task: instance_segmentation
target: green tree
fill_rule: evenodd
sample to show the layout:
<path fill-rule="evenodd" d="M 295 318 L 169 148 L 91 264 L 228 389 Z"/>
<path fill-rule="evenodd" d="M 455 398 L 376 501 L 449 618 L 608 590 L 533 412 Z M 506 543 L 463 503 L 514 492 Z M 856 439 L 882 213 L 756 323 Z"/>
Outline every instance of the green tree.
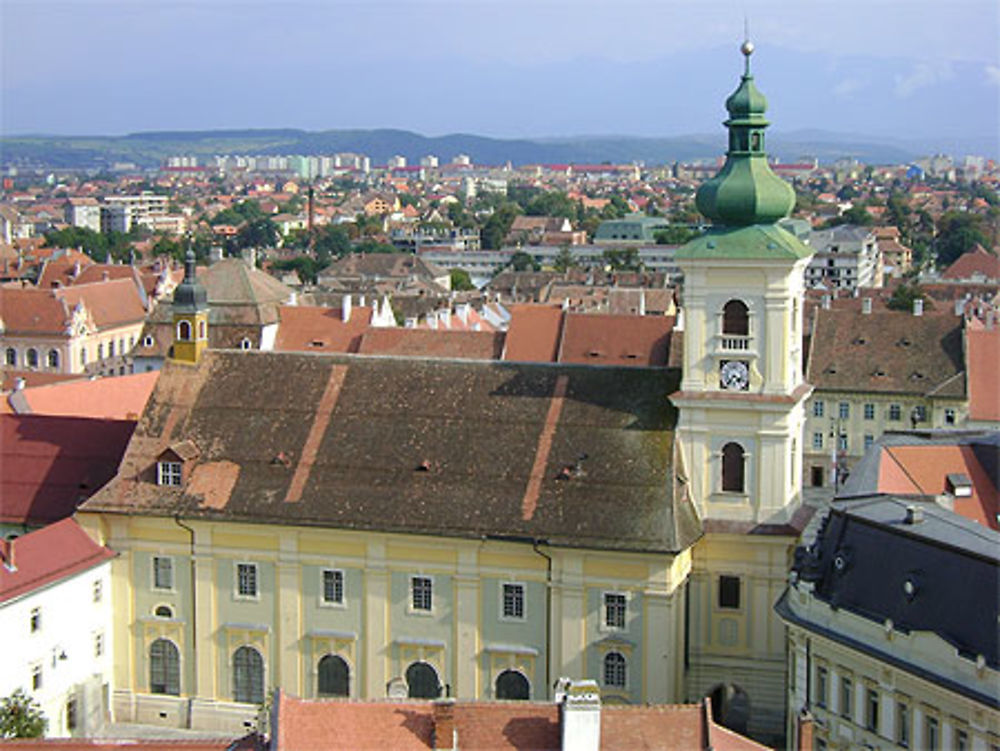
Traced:
<path fill-rule="evenodd" d="M 292 270 L 296 271 L 299 277 L 303 282 L 313 284 L 317 283 L 318 273 L 326 266 L 309 256 L 304 255 L 289 259 L 274 261 L 273 268 L 280 270 Z"/>
<path fill-rule="evenodd" d="M 941 266 L 948 266 L 977 244 L 988 245 L 988 241 L 982 226 L 983 221 L 981 216 L 964 212 L 950 211 L 943 214 L 939 219 L 937 225 L 937 235 L 934 242 L 934 246 L 937 263 Z"/>
<path fill-rule="evenodd" d="M 269 247 L 274 247 L 277 243 L 279 236 L 279 232 L 276 225 L 269 218 L 262 216 L 248 221 L 241 227 L 236 237 L 236 244 L 238 248 L 245 248 L 256 247 L 260 248 Z"/>
<path fill-rule="evenodd" d="M 696 237 L 698 233 L 683 225 L 671 225 L 665 229 L 655 231 L 654 236 L 655 240 L 658 245 L 681 245 Z"/>
<path fill-rule="evenodd" d="M 400 251 L 396 247 L 390 244 L 379 242 L 373 239 L 367 238 L 356 244 L 354 248 L 354 252 L 363 253 L 395 253 Z"/>
<path fill-rule="evenodd" d="M 456 269 L 450 270 L 451 288 L 454 291 L 469 291 L 477 289 L 472 282 L 469 273 L 463 269 Z"/>
<path fill-rule="evenodd" d="M 484 249 L 495 250 L 501 248 L 515 217 L 523 212 L 519 204 L 507 202 L 501 205 L 486 221 L 481 232 L 481 241 Z"/>
<path fill-rule="evenodd" d="M 640 266 L 637 248 L 626 248 L 624 249 L 607 249 L 603 251 L 602 256 L 607 266 L 616 271 L 630 271 L 639 270 Z"/>
<path fill-rule="evenodd" d="M 539 271 L 539 265 L 531 255 L 523 251 L 519 251 L 513 254 L 510 264 L 515 271 Z"/>
<path fill-rule="evenodd" d="M 577 266 L 576 260 L 566 245 L 562 246 L 553 263 L 553 267 L 556 271 L 565 272 L 570 269 Z"/>
<path fill-rule="evenodd" d="M 44 735 L 48 722 L 35 699 L 19 688 L 10 695 L 0 700 L 0 738 L 38 738 Z"/>
<path fill-rule="evenodd" d="M 45 234 L 45 245 L 54 248 L 79 248 L 97 262 L 103 262 L 107 259 L 109 248 L 108 238 L 102 234 L 86 228 L 78 227 L 67 227 L 60 230 L 52 231 Z"/>
<path fill-rule="evenodd" d="M 904 283 L 896 287 L 887 305 L 889 309 L 901 311 L 912 311 L 914 301 L 919 299 L 924 301 L 925 306 L 928 306 L 927 297 L 917 282 L 913 281 L 914 282 Z"/>

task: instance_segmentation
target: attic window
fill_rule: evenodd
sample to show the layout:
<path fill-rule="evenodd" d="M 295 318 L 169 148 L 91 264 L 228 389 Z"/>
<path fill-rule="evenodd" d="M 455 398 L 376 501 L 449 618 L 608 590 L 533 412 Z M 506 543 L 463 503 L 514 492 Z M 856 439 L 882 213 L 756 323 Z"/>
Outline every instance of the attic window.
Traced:
<path fill-rule="evenodd" d="M 866 344 L 866 339 L 862 337 L 858 337 L 854 339 L 852 343 L 856 345 L 862 345 Z"/>
<path fill-rule="evenodd" d="M 292 463 L 290 458 L 283 450 L 273 457 L 271 464 L 276 465 L 280 465 L 289 468 Z"/>
<path fill-rule="evenodd" d="M 923 380 L 925 376 L 924 375 L 924 374 L 918 371 L 914 371 L 910 376 L 911 380 Z"/>
<path fill-rule="evenodd" d="M 157 465 L 157 485 L 166 486 L 180 486 L 182 483 L 182 465 L 180 462 L 168 461 L 160 461 Z"/>
<path fill-rule="evenodd" d="M 883 377 L 887 374 L 886 373 L 881 367 L 877 367 L 873 372 L 872 376 L 879 377 Z"/>
<path fill-rule="evenodd" d="M 420 472 L 430 472 L 432 468 L 431 462 L 425 459 L 418 464 L 413 471 Z"/>
<path fill-rule="evenodd" d="M 143 338 L 143 343 L 142 341 L 144 347 L 149 348 L 154 346 L 154 338 L 150 335 L 148 335 Z"/>
<path fill-rule="evenodd" d="M 601 355 L 600 351 L 595 350 L 591 350 L 588 354 L 589 357 L 600 357 Z"/>
<path fill-rule="evenodd" d="M 897 341 L 897 346 L 908 347 L 912 344 L 909 339 L 904 337 Z"/>
<path fill-rule="evenodd" d="M 314 340 L 309 343 L 309 346 L 314 347 L 320 348 L 324 346 L 325 346 L 325 342 L 322 340 Z"/>
<path fill-rule="evenodd" d="M 628 359 L 633 360 L 638 359 L 639 355 L 634 353 L 626 353 L 628 354 L 624 355 L 625 359 Z"/>
<path fill-rule="evenodd" d="M 251 342 L 249 338 L 244 337 L 240 342 L 239 346 L 241 350 L 247 350 L 251 349 Z"/>
<path fill-rule="evenodd" d="M 832 375 L 837 373 L 837 370 L 835 366 L 829 366 L 824 370 L 824 374 Z"/>

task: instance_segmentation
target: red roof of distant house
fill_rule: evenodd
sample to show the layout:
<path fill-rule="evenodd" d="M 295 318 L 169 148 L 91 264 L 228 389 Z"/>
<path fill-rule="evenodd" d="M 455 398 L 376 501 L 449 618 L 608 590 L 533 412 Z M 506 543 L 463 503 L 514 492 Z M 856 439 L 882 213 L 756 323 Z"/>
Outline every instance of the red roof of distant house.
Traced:
<path fill-rule="evenodd" d="M 158 379 L 159 371 L 120 376 L 77 380 L 26 388 L 8 395 L 7 402 L 14 413 L 82 417 L 111 420 L 138 420 Z"/>
<path fill-rule="evenodd" d="M 905 494 L 936 495 L 948 492 L 948 474 L 965 474 L 971 482 L 971 495 L 967 497 L 954 497 L 953 510 L 960 515 L 996 530 L 1000 530 L 997 515 L 1000 510 L 1000 489 L 994 487 L 989 475 L 980 463 L 972 446 L 956 444 L 931 444 L 927 445 L 888 445 L 881 447 L 882 455 L 879 468 L 877 492 Z"/>
<path fill-rule="evenodd" d="M 499 359 L 503 346 L 504 336 L 502 332 L 484 331 L 463 331 L 374 327 L 368 329 L 362 337 L 359 353 L 366 354 L 488 360 Z"/>
<path fill-rule="evenodd" d="M 1000 280 L 1000 256 L 977 244 L 970 250 L 962 255 L 941 274 L 942 278 L 952 280 L 966 280 L 978 278 L 983 278 L 993 280 Z"/>
<path fill-rule="evenodd" d="M 107 420 L 41 415 L 22 415 L 0 414 L 0 522 L 24 524 L 44 524 L 62 519 L 72 514 L 80 503 L 106 483 L 115 475 L 135 425 L 135 421 Z"/>
<path fill-rule="evenodd" d="M 102 329 L 141 322 L 147 313 L 134 280 L 118 279 L 104 282 L 78 285 L 56 289 L 21 289 L 0 287 L 0 314 L 7 332 L 62 337 L 67 336 L 66 327 L 77 304 L 82 303 L 97 327 Z"/>
<path fill-rule="evenodd" d="M 8 541 L 0 541 L 0 556 L 3 560 L 0 570 L 0 603 L 32 592 L 42 587 L 62 580 L 93 567 L 115 556 L 112 551 L 96 543 L 72 518 L 63 520 Z"/>
<path fill-rule="evenodd" d="M 563 311 L 559 307 L 526 304 L 509 306 L 511 317 L 507 333 L 503 359 L 510 361 L 537 362 L 555 362 L 559 351 L 559 340 L 562 327 Z"/>
<path fill-rule="evenodd" d="M 50 384 L 80 380 L 86 377 L 78 374 L 55 373 L 42 371 L 20 370 L 5 369 L 0 369 L 0 391 L 9 391 L 15 388 L 18 379 L 24 379 L 26 387 L 35 387 Z M 0 407 L 0 412 L 7 411 L 5 407 Z"/>
<path fill-rule="evenodd" d="M 252 735 L 233 741 L 226 739 L 93 739 L 76 738 L 3 740 L 4 749 L 31 751 L 32 748 L 38 751 L 265 751 L 268 747 L 261 737 Z"/>
<path fill-rule="evenodd" d="M 619 366 L 666 366 L 669 349 L 670 333 L 674 324 L 674 317 L 656 316 L 577 314 L 567 313 L 558 360 L 565 363 L 612 365 Z"/>
<path fill-rule="evenodd" d="M 371 307 L 354 306 L 351 310 L 348 321 L 342 321 L 342 309 L 323 307 L 301 306 L 281 306 L 279 310 L 280 321 L 275 344 L 275 351 L 302 351 L 354 353 L 359 350 L 362 336 L 369 327 L 373 312 Z"/>
<path fill-rule="evenodd" d="M 974 318 L 967 323 L 966 357 L 969 397 L 969 416 L 971 420 L 1000 422 L 1000 376 L 996 367 L 1000 361 L 1000 325 L 994 323 L 992 327 L 987 328 Z"/>

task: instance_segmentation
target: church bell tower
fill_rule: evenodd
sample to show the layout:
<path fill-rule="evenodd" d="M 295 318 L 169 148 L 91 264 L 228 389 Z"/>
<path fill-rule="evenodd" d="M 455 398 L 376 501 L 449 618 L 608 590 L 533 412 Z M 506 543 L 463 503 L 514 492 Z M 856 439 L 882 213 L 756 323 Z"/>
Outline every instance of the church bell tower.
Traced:
<path fill-rule="evenodd" d="M 174 339 L 170 351 L 169 359 L 174 362 L 197 364 L 208 343 L 208 313 L 207 292 L 196 278 L 195 257 L 193 250 L 188 250 L 185 259 L 185 275 L 183 281 L 175 288 L 172 307 L 173 313 Z"/>

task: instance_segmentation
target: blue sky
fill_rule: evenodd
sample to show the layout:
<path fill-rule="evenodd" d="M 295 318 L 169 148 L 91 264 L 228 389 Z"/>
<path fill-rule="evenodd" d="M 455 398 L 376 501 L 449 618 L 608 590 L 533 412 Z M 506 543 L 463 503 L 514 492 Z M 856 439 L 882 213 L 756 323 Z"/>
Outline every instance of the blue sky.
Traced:
<path fill-rule="evenodd" d="M 310 129 L 399 127 L 430 135 L 459 132 L 508 137 L 592 134 L 671 135 L 718 132 L 724 98 L 734 87 L 742 66 L 737 49 L 749 16 L 758 84 L 769 97 L 776 129 L 822 129 L 888 137 L 995 138 L 1000 125 L 1000 4 L 993 0 L 572 0 L 290 0 L 201 0 L 192 3 L 157 0 L 0 0 L 0 129 L 5 133 L 119 134 L 147 130 L 290 127 Z"/>

